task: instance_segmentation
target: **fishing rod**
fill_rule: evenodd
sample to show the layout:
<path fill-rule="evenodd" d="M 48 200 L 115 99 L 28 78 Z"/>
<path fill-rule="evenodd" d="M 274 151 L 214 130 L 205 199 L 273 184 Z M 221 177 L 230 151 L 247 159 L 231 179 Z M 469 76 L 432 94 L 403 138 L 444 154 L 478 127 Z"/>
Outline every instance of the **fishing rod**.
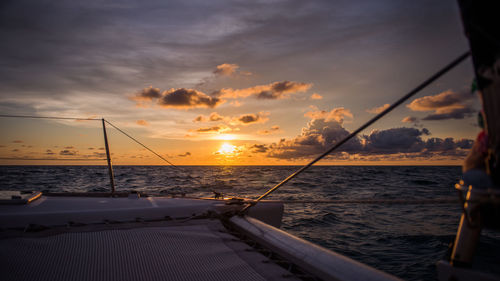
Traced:
<path fill-rule="evenodd" d="M 259 197 L 253 202 L 245 206 L 241 211 L 242 214 L 260 201 L 295 177 L 326 156 L 351 139 L 366 128 L 371 125 L 416 94 L 433 82 L 452 69 L 470 56 L 470 51 L 467 51 L 447 65 L 409 92 L 380 113 L 368 121 L 329 149 L 301 168 L 270 189 Z"/>

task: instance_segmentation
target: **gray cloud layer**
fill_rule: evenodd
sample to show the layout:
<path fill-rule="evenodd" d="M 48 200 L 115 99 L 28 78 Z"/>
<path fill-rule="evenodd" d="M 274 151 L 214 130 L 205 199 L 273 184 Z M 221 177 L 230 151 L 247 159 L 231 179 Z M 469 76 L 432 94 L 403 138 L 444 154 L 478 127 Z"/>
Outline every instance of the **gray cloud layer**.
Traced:
<path fill-rule="evenodd" d="M 374 130 L 367 135 L 363 135 L 352 139 L 345 144 L 335 153 L 330 157 L 337 158 L 347 157 L 345 155 L 362 155 L 366 156 L 389 155 L 399 158 L 403 157 L 406 158 L 444 156 L 463 157 L 472 146 L 473 141 L 468 139 L 455 140 L 452 138 L 440 139 L 442 138 L 429 138 L 425 140 L 421 137 L 430 135 L 429 130 L 425 128 L 421 129 L 402 127 L 383 130 Z M 267 147 L 254 147 L 253 152 L 267 152 L 270 157 L 286 159 L 306 158 L 310 158 L 324 152 L 336 143 L 346 137 L 350 132 L 344 128 L 341 119 L 325 119 L 324 115 L 317 118 L 313 118 L 302 130 L 302 134 L 293 139 L 282 139 L 278 143 L 274 143 Z"/>

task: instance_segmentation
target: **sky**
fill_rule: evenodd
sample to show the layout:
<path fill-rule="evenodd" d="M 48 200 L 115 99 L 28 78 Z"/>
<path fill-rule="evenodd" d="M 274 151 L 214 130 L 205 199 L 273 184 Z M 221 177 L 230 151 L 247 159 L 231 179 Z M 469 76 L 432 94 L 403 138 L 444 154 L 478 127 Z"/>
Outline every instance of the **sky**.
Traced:
<path fill-rule="evenodd" d="M 104 118 L 176 165 L 302 165 L 320 154 L 468 49 L 456 1 L 401 1 L 397 0 L 323 1 L 115 1 L 93 0 L 86 1 L 8 0 L 0 2 L 0 114 L 92 118 Z M 473 79 L 472 63 L 469 59 L 320 162 L 326 165 L 460 165 L 479 131 L 476 120 L 480 105 L 478 97 L 470 90 Z M 101 121 L 0 118 L 0 164 L 104 164 L 104 150 Z M 113 163 L 124 165 L 161 165 L 165 162 L 108 125 L 108 133 Z"/>

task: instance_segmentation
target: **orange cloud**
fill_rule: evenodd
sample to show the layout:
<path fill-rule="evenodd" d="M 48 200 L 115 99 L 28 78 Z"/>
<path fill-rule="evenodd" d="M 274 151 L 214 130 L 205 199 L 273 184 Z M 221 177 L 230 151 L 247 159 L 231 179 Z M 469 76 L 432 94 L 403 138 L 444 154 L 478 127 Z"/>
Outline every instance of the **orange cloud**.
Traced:
<path fill-rule="evenodd" d="M 138 120 L 137 119 L 136 124 L 143 126 L 149 126 L 149 123 L 147 121 L 143 120 Z"/>
<path fill-rule="evenodd" d="M 376 107 L 366 110 L 366 112 L 375 114 L 379 114 L 380 113 L 386 109 L 391 105 L 389 104 L 385 104 L 379 107 Z"/>
<path fill-rule="evenodd" d="M 317 111 L 313 111 L 305 113 L 304 116 L 308 117 L 314 120 L 317 119 L 323 119 L 327 122 L 333 120 L 334 120 L 338 122 L 343 122 L 345 116 L 346 117 L 352 118 L 353 116 L 350 110 L 343 107 L 338 107 L 340 108 L 335 108 L 330 111 L 323 111 L 325 110 Z"/>
<path fill-rule="evenodd" d="M 414 100 L 406 106 L 413 111 L 433 111 L 435 112 L 421 119 L 424 120 L 433 120 L 456 119 L 462 119 L 471 116 L 475 111 L 472 106 L 468 101 L 474 97 L 471 94 L 466 92 L 456 92 L 449 90 L 433 96 L 425 96 Z"/>
<path fill-rule="evenodd" d="M 323 99 L 323 96 L 320 95 L 316 93 L 313 93 L 310 98 L 313 100 L 318 100 Z"/>
<path fill-rule="evenodd" d="M 266 85 L 260 85 L 248 88 L 240 89 L 224 88 L 211 94 L 213 96 L 224 98 L 236 98 L 254 96 L 260 99 L 280 99 L 287 98 L 291 94 L 298 92 L 304 92 L 311 88 L 313 84 L 290 81 L 283 81 L 281 82 L 276 82 Z"/>
<path fill-rule="evenodd" d="M 236 64 L 229 64 L 226 63 L 216 66 L 216 69 L 212 72 L 216 75 L 219 75 L 230 76 L 236 72 L 236 70 L 240 67 Z"/>
<path fill-rule="evenodd" d="M 406 123 L 412 123 L 417 121 L 417 118 L 412 116 L 408 116 L 404 118 L 401 121 L 401 122 Z"/>

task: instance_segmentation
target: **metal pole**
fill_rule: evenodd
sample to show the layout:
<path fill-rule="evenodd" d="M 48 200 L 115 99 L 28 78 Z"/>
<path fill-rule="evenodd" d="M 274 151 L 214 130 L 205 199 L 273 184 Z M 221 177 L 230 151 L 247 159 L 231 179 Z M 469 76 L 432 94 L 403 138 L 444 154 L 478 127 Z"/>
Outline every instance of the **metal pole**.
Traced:
<path fill-rule="evenodd" d="M 108 167 L 109 175 L 110 179 L 111 191 L 112 194 L 115 193 L 115 188 L 114 175 L 111 160 L 108 142 L 106 129 L 105 124 L 105 120 L 106 119 L 102 118 L 102 123 L 104 138 L 106 152 Z"/>

